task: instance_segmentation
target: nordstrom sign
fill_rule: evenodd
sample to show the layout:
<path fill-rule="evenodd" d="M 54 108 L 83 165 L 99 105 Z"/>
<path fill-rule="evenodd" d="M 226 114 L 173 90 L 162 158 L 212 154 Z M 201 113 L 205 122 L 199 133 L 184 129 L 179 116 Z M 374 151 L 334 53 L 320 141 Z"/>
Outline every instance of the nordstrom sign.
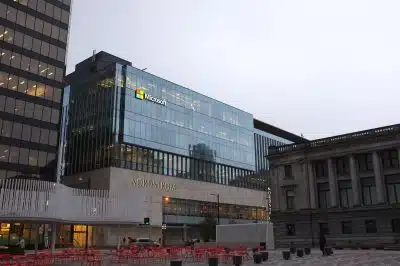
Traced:
<path fill-rule="evenodd" d="M 160 181 L 151 180 L 147 180 L 142 178 L 135 178 L 132 180 L 132 184 L 134 187 L 143 188 L 151 188 L 168 191 L 175 191 L 176 189 L 176 184 L 170 184 L 166 182 Z"/>

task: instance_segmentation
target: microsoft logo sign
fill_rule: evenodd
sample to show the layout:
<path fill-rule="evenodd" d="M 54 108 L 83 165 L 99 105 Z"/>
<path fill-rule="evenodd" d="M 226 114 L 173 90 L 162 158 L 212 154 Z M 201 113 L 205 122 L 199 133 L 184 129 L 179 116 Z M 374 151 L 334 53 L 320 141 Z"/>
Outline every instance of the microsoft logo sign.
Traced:
<path fill-rule="evenodd" d="M 138 88 L 137 87 L 135 94 L 135 98 L 142 100 L 146 100 L 162 105 L 166 106 L 166 101 L 165 99 L 161 99 L 154 97 L 149 94 L 146 93 L 142 90 Z"/>

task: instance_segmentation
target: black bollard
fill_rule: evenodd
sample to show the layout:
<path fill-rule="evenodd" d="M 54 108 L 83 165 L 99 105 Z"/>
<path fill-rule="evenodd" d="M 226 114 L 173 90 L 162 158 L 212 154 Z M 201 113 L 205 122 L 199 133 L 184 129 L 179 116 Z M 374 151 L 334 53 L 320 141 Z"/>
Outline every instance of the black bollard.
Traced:
<path fill-rule="evenodd" d="M 213 257 L 209 258 L 209 266 L 218 266 L 218 258 L 216 257 Z"/>
<path fill-rule="evenodd" d="M 295 254 L 296 252 L 296 248 L 294 247 L 290 247 L 290 252 L 291 254 Z"/>
<path fill-rule="evenodd" d="M 329 256 L 333 254 L 333 251 L 331 247 L 325 247 L 324 250 L 324 255 Z"/>
<path fill-rule="evenodd" d="M 180 260 L 174 260 L 170 261 L 170 266 L 182 266 L 182 261 Z"/>
<path fill-rule="evenodd" d="M 306 255 L 310 255 L 311 251 L 311 248 L 308 247 L 304 249 Z"/>
<path fill-rule="evenodd" d="M 233 265 L 237 266 L 241 266 L 242 264 L 242 256 L 234 256 L 232 257 L 233 261 Z"/>
<path fill-rule="evenodd" d="M 262 255 L 260 253 L 257 253 L 253 254 L 253 259 L 255 264 L 261 264 L 262 260 Z"/>
<path fill-rule="evenodd" d="M 289 260 L 290 258 L 291 253 L 288 251 L 283 251 L 282 253 L 284 261 L 285 260 Z"/>
<path fill-rule="evenodd" d="M 263 261 L 267 261 L 269 257 L 269 253 L 267 251 L 263 251 L 262 250 L 261 255 Z"/>
<path fill-rule="evenodd" d="M 297 257 L 301 257 L 300 258 L 304 256 L 304 251 L 301 249 L 297 249 Z"/>

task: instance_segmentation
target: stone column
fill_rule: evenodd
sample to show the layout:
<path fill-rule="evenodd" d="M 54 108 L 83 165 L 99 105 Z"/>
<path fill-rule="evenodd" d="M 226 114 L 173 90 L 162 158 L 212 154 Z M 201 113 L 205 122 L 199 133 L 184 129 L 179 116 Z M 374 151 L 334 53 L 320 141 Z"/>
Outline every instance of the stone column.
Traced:
<path fill-rule="evenodd" d="M 400 168 L 400 148 L 397 149 L 398 153 L 399 166 Z"/>
<path fill-rule="evenodd" d="M 349 158 L 350 174 L 352 186 L 353 200 L 354 205 L 356 206 L 360 205 L 360 191 L 359 180 L 357 175 L 357 171 L 355 158 L 354 155 L 350 155 Z"/>
<path fill-rule="evenodd" d="M 384 203 L 384 198 L 383 181 L 383 177 L 381 165 L 380 158 L 377 152 L 376 151 L 372 153 L 373 161 L 373 168 L 375 180 L 377 195 L 377 200 L 378 204 L 380 203 Z"/>
<path fill-rule="evenodd" d="M 270 169 L 271 189 L 271 194 L 272 192 L 271 199 L 272 203 L 271 201 L 272 210 L 274 211 L 278 211 L 281 209 L 280 198 L 280 194 L 279 179 L 279 175 L 277 174 L 278 168 L 276 167 L 274 167 Z"/>
<path fill-rule="evenodd" d="M 310 162 L 306 164 L 308 177 L 309 193 L 309 199 L 310 206 L 308 206 L 312 209 L 315 209 L 316 207 L 316 200 L 315 181 L 315 177 L 312 164 Z"/>
<path fill-rule="evenodd" d="M 331 207 L 337 207 L 338 204 L 337 199 L 337 181 L 334 164 L 332 158 L 329 158 L 328 161 L 328 175 L 329 181 L 330 199 Z"/>

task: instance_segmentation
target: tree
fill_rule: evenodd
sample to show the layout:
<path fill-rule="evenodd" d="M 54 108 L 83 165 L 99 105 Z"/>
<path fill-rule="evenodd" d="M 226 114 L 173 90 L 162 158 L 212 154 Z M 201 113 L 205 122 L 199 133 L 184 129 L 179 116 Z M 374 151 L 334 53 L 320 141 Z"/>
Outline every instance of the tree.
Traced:
<path fill-rule="evenodd" d="M 216 222 L 214 218 L 210 216 L 207 216 L 200 224 L 200 235 L 204 242 L 208 242 L 213 239 L 214 241 L 216 238 Z"/>

